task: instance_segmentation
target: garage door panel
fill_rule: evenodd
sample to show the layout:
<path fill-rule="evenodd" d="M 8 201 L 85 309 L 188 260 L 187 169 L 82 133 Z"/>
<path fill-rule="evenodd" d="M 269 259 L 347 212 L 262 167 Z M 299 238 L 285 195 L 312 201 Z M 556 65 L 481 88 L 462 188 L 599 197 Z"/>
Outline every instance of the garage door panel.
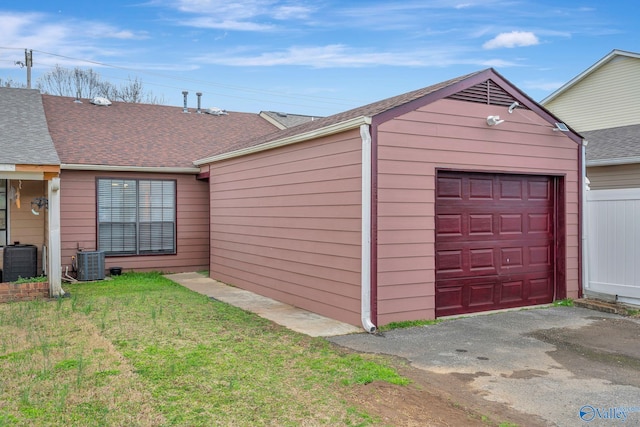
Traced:
<path fill-rule="evenodd" d="M 490 282 L 486 283 L 477 283 L 468 285 L 468 307 L 476 310 L 480 307 L 489 307 L 494 306 L 496 297 L 495 293 L 496 287 L 494 282 Z"/>
<path fill-rule="evenodd" d="M 523 192 L 522 181 L 519 179 L 509 179 L 505 178 L 505 179 L 500 180 L 499 185 L 500 193 L 499 191 L 500 200 L 523 200 Z"/>
<path fill-rule="evenodd" d="M 493 200 L 494 196 L 493 180 L 485 178 L 469 178 L 469 199 L 473 200 L 482 199 L 489 200 Z"/>
<path fill-rule="evenodd" d="M 516 234 L 520 235 L 523 231 L 523 221 L 522 214 L 500 214 L 499 216 L 500 234 Z"/>
<path fill-rule="evenodd" d="M 546 269 L 552 266 L 551 252 L 552 248 L 548 246 L 532 246 L 528 248 L 529 250 L 529 254 L 528 266 L 532 268 L 537 267 Z"/>
<path fill-rule="evenodd" d="M 500 300 L 502 304 L 509 304 L 521 302 L 525 299 L 524 293 L 525 293 L 525 280 L 510 280 L 502 283 L 500 289 L 501 291 Z"/>
<path fill-rule="evenodd" d="M 531 213 L 527 215 L 528 225 L 528 234 L 542 233 L 546 233 L 548 234 L 552 233 L 552 227 L 551 214 L 544 212 L 546 213 Z"/>
<path fill-rule="evenodd" d="M 488 269 L 496 270 L 496 262 L 494 254 L 494 250 L 491 248 L 479 248 L 475 249 L 469 249 L 469 271 L 473 273 L 474 272 L 482 272 Z"/>
<path fill-rule="evenodd" d="M 436 216 L 436 227 L 439 234 L 443 236 L 447 235 L 452 236 L 463 236 L 463 216 L 459 214 L 441 214 Z"/>
<path fill-rule="evenodd" d="M 541 181 L 529 180 L 527 184 L 528 194 L 528 200 L 537 200 L 552 201 L 551 194 L 552 196 L 551 186 L 548 180 Z"/>
<path fill-rule="evenodd" d="M 543 303 L 550 302 L 548 299 L 548 295 L 553 292 L 553 289 L 551 281 L 548 277 L 542 277 L 538 278 L 534 278 L 529 281 L 530 285 L 529 298 L 532 299 L 538 299 L 539 303 Z"/>
<path fill-rule="evenodd" d="M 551 301 L 553 297 L 554 279 L 554 209 L 553 178 L 536 176 L 472 173 L 438 172 L 436 191 L 436 309 L 436 315 L 458 314 L 493 309 L 531 305 Z"/>
<path fill-rule="evenodd" d="M 490 214 L 476 214 L 472 213 L 468 215 L 469 235 L 478 235 L 483 236 L 492 235 L 495 233 L 494 226 L 494 216 Z"/>
<path fill-rule="evenodd" d="M 462 188 L 463 182 L 462 178 L 456 177 L 444 177 L 439 180 L 436 192 L 437 197 L 439 198 L 462 199 Z"/>
<path fill-rule="evenodd" d="M 501 257 L 501 265 L 510 268 L 520 268 L 524 266 L 523 247 L 506 247 L 500 249 Z"/>
<path fill-rule="evenodd" d="M 440 287 L 436 289 L 436 297 L 439 314 L 439 316 L 454 314 L 456 314 L 463 310 L 465 306 L 463 299 L 464 286 L 461 283 L 456 286 Z"/>
<path fill-rule="evenodd" d="M 443 273 L 447 273 L 450 275 L 458 275 L 464 272 L 463 251 L 459 249 L 452 250 L 441 250 L 436 253 L 436 265 L 438 270 Z"/>

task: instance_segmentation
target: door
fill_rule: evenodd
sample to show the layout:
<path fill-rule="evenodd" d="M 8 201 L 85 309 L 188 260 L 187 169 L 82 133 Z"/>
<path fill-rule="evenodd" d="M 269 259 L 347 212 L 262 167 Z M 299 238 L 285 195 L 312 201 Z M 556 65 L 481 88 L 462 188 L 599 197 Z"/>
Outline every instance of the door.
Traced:
<path fill-rule="evenodd" d="M 554 177 L 539 176 L 474 173 L 439 171 L 437 175 L 436 200 L 436 316 L 443 316 L 548 303 L 553 302 L 555 285 L 555 250 L 554 245 L 555 223 L 555 204 Z"/>

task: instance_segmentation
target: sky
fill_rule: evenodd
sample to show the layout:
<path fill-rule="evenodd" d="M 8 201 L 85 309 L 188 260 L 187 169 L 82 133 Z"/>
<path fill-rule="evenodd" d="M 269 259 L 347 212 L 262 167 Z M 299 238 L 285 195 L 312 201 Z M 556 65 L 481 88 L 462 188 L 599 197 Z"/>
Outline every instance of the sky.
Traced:
<path fill-rule="evenodd" d="M 359 1 L 337 0 L 226 0 L 3 0 L 0 4 L 0 79 L 26 83 L 25 49 L 33 51 L 32 83 L 55 67 L 93 69 L 102 79 L 121 86 L 136 78 L 159 103 L 182 107 L 184 90 L 189 91 L 188 107 L 196 107 L 196 92 L 202 92 L 202 107 L 247 112 L 273 111 L 320 116 L 326 116 L 491 67 L 538 102 L 615 49 L 640 53 L 640 20 L 636 0 L 568 0 L 546 1 L 520 0 L 375 0 Z"/>

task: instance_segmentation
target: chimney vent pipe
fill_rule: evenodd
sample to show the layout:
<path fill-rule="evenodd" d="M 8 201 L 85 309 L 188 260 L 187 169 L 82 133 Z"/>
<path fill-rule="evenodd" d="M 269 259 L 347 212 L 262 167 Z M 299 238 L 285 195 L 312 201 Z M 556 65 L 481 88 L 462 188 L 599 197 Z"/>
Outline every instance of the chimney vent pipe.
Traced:
<path fill-rule="evenodd" d="M 196 93 L 197 97 L 197 113 L 200 114 L 201 114 L 201 101 L 202 93 L 200 92 L 198 92 Z"/>
<path fill-rule="evenodd" d="M 187 99 L 188 91 L 182 91 L 183 96 L 184 100 L 183 107 L 183 113 L 188 113 L 187 103 Z"/>

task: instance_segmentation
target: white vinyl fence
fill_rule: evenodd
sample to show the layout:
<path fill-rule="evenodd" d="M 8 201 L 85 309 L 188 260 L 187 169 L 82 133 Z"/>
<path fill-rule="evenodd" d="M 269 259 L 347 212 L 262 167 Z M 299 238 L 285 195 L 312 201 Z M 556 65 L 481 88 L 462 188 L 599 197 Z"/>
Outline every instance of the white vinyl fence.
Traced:
<path fill-rule="evenodd" d="M 640 189 L 616 189 L 614 190 L 592 190 L 586 192 L 586 235 L 587 257 L 585 264 L 587 275 L 585 290 L 588 295 L 592 293 L 603 294 L 612 299 L 633 304 L 640 304 Z"/>

